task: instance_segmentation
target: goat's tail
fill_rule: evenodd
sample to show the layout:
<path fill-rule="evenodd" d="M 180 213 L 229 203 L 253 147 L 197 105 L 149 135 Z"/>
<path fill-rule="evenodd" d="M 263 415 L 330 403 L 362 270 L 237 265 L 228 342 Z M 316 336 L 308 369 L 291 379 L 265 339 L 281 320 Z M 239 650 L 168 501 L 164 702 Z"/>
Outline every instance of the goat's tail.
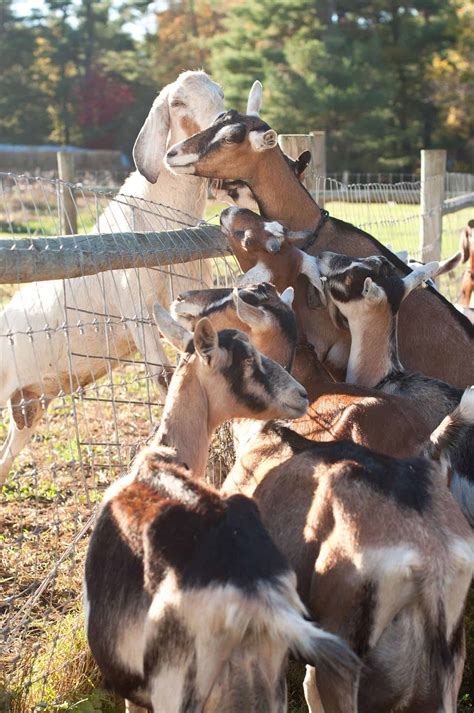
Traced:
<path fill-rule="evenodd" d="M 431 435 L 425 450 L 427 456 L 441 465 L 454 496 L 471 526 L 474 527 L 474 385 L 465 390 L 460 402 L 456 409 L 446 417 Z"/>
<path fill-rule="evenodd" d="M 332 701 L 331 710 L 340 711 L 345 713 L 356 709 L 356 705 L 361 661 L 348 645 L 341 638 L 322 629 L 307 621 L 306 626 L 306 638 L 300 637 L 297 647 L 293 647 L 292 654 L 300 661 L 315 668 L 320 692 L 326 702 Z"/>
<path fill-rule="evenodd" d="M 277 635 L 285 639 L 292 654 L 297 660 L 315 668 L 317 672 L 318 689 L 333 713 L 349 713 L 356 710 L 356 705 L 361 662 L 346 642 L 338 636 L 323 630 L 305 617 L 306 611 L 296 591 L 296 587 L 283 586 L 284 597 L 277 596 L 273 601 L 278 602 L 277 615 L 274 619 Z"/>

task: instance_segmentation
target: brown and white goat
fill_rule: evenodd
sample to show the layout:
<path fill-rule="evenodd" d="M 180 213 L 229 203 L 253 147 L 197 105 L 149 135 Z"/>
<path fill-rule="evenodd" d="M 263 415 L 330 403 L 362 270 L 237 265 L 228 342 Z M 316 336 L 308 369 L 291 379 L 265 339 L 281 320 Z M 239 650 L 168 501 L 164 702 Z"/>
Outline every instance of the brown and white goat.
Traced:
<path fill-rule="evenodd" d="M 372 387 L 390 394 L 400 395 L 421 405 L 433 431 L 455 408 L 457 414 L 463 391 L 443 381 L 431 378 L 417 372 L 405 371 L 399 359 L 397 339 L 397 314 L 403 300 L 424 281 L 438 272 L 438 263 L 432 263 L 420 267 L 404 278 L 400 277 L 389 262 L 379 256 L 357 260 L 344 256 L 331 253 L 323 253 L 317 258 L 321 273 L 326 279 L 325 285 L 328 296 L 348 321 L 352 340 L 347 375 L 347 380 L 351 383 Z M 452 469 L 451 486 L 454 493 L 462 493 L 459 502 L 470 523 L 474 526 L 474 423 L 464 426 L 450 452 Z M 474 363 L 472 377 L 474 382 Z M 452 419 L 458 420 L 454 413 Z"/>
<path fill-rule="evenodd" d="M 317 441 L 350 440 L 387 455 L 401 457 L 420 455 L 431 432 L 420 406 L 403 398 L 348 384 L 336 383 L 319 361 L 312 347 L 307 344 L 296 344 L 296 319 L 291 307 L 293 291 L 290 287 L 279 296 L 273 284 L 263 283 L 246 287 L 189 291 L 181 294 L 171 305 L 171 312 L 178 320 L 192 330 L 199 319 L 205 316 L 211 320 L 216 329 L 235 328 L 246 332 L 257 349 L 292 371 L 293 376 L 306 388 L 310 402 L 307 413 L 292 423 L 292 428 L 305 437 Z"/>
<path fill-rule="evenodd" d="M 474 567 L 474 543 L 472 531 L 462 517 L 439 469 L 423 458 L 400 460 L 377 454 L 351 442 L 313 443 L 285 427 L 269 424 L 249 440 L 221 490 L 225 495 L 240 492 L 256 499 L 266 527 L 297 573 L 299 592 L 312 614 L 323 627 L 344 638 L 363 660 L 362 674 L 351 695 L 330 693 L 316 670 L 309 667 L 305 681 L 306 697 L 311 713 L 337 711 L 367 713 L 440 713 L 454 713 L 464 664 L 463 613 Z"/>
<path fill-rule="evenodd" d="M 225 483 L 222 492 L 243 492 L 256 498 L 267 526 L 297 571 L 299 591 L 312 612 L 351 643 L 366 662 L 356 707 L 356 682 L 351 696 L 330 693 L 311 667 L 308 671 L 304 689 L 311 713 L 358 710 L 362 713 L 386 713 L 393 710 L 432 713 L 454 711 L 463 666 L 462 617 L 463 604 L 473 568 L 473 540 L 445 486 L 445 478 L 423 459 L 397 460 L 386 458 L 347 442 L 316 444 L 289 430 L 269 424 L 255 436 L 253 424 L 238 423 L 239 459 Z M 295 337 L 295 320 L 291 328 L 289 301 L 291 292 L 284 293 L 285 300 L 280 300 L 271 284 L 236 289 L 232 298 L 221 289 L 213 303 L 211 290 L 186 293 L 172 307 L 191 326 L 202 312 L 219 324 L 239 324 L 237 317 L 245 318 L 250 338 L 288 365 L 291 361 L 291 339 Z M 391 431 L 389 396 L 385 413 L 379 412 L 381 430 Z M 345 384 L 324 384 L 324 388 L 345 389 Z M 399 425 L 408 434 L 401 411 Z M 304 417 L 291 424 L 299 430 Z"/>
<path fill-rule="evenodd" d="M 85 578 L 85 604 L 89 645 L 109 686 L 135 704 L 160 712 L 214 713 L 218 711 L 283 713 L 286 709 L 286 659 L 289 650 L 321 668 L 321 675 L 329 687 L 346 689 L 358 666 L 357 659 L 343 642 L 305 620 L 306 611 L 297 593 L 295 575 L 264 529 L 255 504 L 242 495 L 226 497 L 198 482 L 204 471 L 212 430 L 226 418 L 249 416 L 256 418 L 296 417 L 307 408 L 306 392 L 283 368 L 257 352 L 245 335 L 235 330 L 215 331 L 208 319 L 199 320 L 193 335 L 176 323 L 157 305 L 154 311 L 159 328 L 183 355 L 171 382 L 161 425 L 152 444 L 138 455 L 129 474 L 113 484 L 107 492 L 88 549 Z"/>
<path fill-rule="evenodd" d="M 171 170 L 179 173 L 222 179 L 244 180 L 254 195 L 262 215 L 268 221 L 277 220 L 293 231 L 312 230 L 313 237 L 307 251 L 314 255 L 325 249 L 348 254 L 367 256 L 377 253 L 385 254 L 402 274 L 408 274 L 410 269 L 373 237 L 349 224 L 334 218 L 323 221 L 321 210 L 287 164 L 277 144 L 277 133 L 257 116 L 240 114 L 232 109 L 220 117 L 209 128 L 170 148 L 166 157 L 167 164 Z M 469 385 L 474 353 L 474 328 L 448 301 L 432 290 L 416 291 L 402 309 L 400 320 L 400 341 L 402 358 L 409 368 L 416 369 L 463 387 Z M 324 308 L 311 309 L 308 304 L 306 277 L 301 277 L 298 282 L 295 300 L 295 308 L 305 329 L 306 337 L 314 346 L 321 361 L 340 376 L 345 372 L 349 350 L 349 337 L 343 330 L 337 329 Z"/>

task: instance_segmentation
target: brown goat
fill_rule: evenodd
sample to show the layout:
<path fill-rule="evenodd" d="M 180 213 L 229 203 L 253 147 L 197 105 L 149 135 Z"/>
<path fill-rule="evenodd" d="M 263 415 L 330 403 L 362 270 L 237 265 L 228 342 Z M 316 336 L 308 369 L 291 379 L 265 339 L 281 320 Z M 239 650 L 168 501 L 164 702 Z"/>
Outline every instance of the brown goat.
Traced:
<path fill-rule="evenodd" d="M 333 697 L 309 667 L 305 684 L 306 699 L 312 713 L 359 710 L 364 713 L 386 713 L 400 704 L 400 711 L 435 713 L 442 697 L 447 711 L 453 711 L 463 666 L 462 627 L 460 616 L 472 569 L 471 540 L 445 487 L 445 479 L 423 461 L 378 461 L 378 456 L 347 442 L 314 444 L 292 431 L 268 425 L 255 436 L 252 423 L 237 423 L 238 462 L 224 484 L 223 491 L 251 494 L 258 502 L 267 526 L 297 571 L 299 591 L 320 619 L 351 642 L 368 665 L 360 684 L 358 709 L 352 697 Z M 306 347 L 298 347 L 295 372 L 325 392 L 314 404 L 315 421 L 304 416 L 292 423 L 294 428 L 319 440 L 330 440 L 332 436 L 353 437 L 363 443 L 369 432 L 377 444 L 388 451 L 410 449 L 410 428 L 415 430 L 420 413 L 415 412 L 409 425 L 410 403 L 365 390 L 371 396 L 354 398 L 346 393 L 346 384 L 334 384 Z M 291 328 L 289 302 L 292 292 L 286 291 L 282 302 L 271 284 L 231 290 L 190 291 L 173 302 L 173 311 L 192 328 L 194 321 L 204 314 L 216 324 L 238 326 L 240 316 L 252 341 L 283 364 L 291 364 L 296 334 L 294 320 Z M 443 672 L 443 663 L 430 658 L 431 637 L 443 636 L 439 625 L 428 613 L 436 596 L 432 587 L 443 580 L 442 568 L 449 572 L 456 558 L 451 591 L 457 603 L 448 617 L 457 624 L 448 636 L 452 652 L 451 673 Z M 426 487 L 430 492 L 430 503 L 423 515 L 416 504 L 423 500 Z M 439 591 L 443 606 L 451 607 L 453 601 Z M 322 410 L 321 402 L 330 410 L 332 400 L 337 417 Z M 425 548 L 422 555 L 417 548 L 418 537 Z M 446 544 L 451 539 L 456 552 L 452 554 Z M 375 417 L 364 422 L 364 410 Z M 378 467 L 379 479 L 370 480 Z M 341 393 L 348 404 L 341 406 Z M 412 452 L 416 452 L 421 443 L 415 443 Z"/>
<path fill-rule="evenodd" d="M 408 274 L 410 269 L 373 237 L 349 224 L 333 218 L 324 220 L 320 209 L 288 166 L 277 144 L 277 133 L 257 116 L 240 114 L 232 109 L 220 117 L 209 128 L 170 148 L 166 158 L 168 167 L 174 172 L 214 178 L 244 180 L 253 192 L 262 215 L 266 221 L 278 220 L 290 230 L 311 230 L 313 235 L 307 251 L 314 255 L 324 250 L 367 256 L 377 253 L 386 255 L 402 274 Z M 469 375 L 474 356 L 474 328 L 448 301 L 431 289 L 414 293 L 402 308 L 400 319 L 400 342 L 402 358 L 409 368 L 417 369 L 462 387 L 469 385 Z M 349 347 L 349 335 L 335 327 L 327 310 L 308 306 L 308 285 L 305 276 L 299 278 L 295 300 L 295 307 L 308 340 L 314 345 L 319 358 L 338 376 L 343 375 L 347 362 Z"/>
<path fill-rule="evenodd" d="M 335 382 L 319 361 L 310 344 L 296 344 L 296 328 L 294 314 L 291 309 L 292 289 L 285 290 L 280 299 L 276 288 L 269 284 L 254 286 L 213 290 L 198 290 L 182 293 L 171 305 L 172 314 L 192 330 L 198 319 L 207 316 L 217 329 L 233 328 L 245 331 L 258 350 L 285 366 L 292 366 L 292 374 L 306 389 L 310 403 L 307 413 L 293 422 L 292 428 L 302 435 L 315 441 L 351 440 L 381 453 L 396 457 L 406 457 L 420 454 L 431 432 L 422 407 L 401 397 L 380 393 L 373 389 Z"/>

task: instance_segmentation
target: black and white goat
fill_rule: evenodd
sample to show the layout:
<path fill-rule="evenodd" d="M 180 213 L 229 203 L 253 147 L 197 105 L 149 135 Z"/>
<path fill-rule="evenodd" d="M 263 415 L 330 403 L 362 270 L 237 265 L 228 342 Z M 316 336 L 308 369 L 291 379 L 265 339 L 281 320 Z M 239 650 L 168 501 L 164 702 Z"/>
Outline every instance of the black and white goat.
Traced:
<path fill-rule="evenodd" d="M 85 602 L 88 640 L 93 654 L 109 686 L 136 705 L 145 706 L 156 713 L 214 713 L 218 711 L 246 713 L 283 713 L 286 709 L 286 661 L 289 650 L 313 664 L 329 687 L 344 689 L 357 670 L 358 660 L 338 637 L 325 633 L 305 618 L 306 611 L 296 591 L 296 576 L 269 536 L 253 501 L 241 495 L 225 497 L 199 482 L 205 468 L 211 435 L 216 426 L 226 418 L 250 416 L 265 419 L 276 417 L 295 418 L 307 408 L 306 392 L 284 369 L 255 350 L 244 334 L 235 330 L 215 331 L 208 319 L 199 320 L 193 335 L 171 319 L 163 309 L 155 306 L 155 318 L 164 335 L 183 355 L 171 382 L 161 425 L 152 445 L 139 454 L 129 474 L 112 485 L 107 492 L 88 549 L 85 579 Z"/>

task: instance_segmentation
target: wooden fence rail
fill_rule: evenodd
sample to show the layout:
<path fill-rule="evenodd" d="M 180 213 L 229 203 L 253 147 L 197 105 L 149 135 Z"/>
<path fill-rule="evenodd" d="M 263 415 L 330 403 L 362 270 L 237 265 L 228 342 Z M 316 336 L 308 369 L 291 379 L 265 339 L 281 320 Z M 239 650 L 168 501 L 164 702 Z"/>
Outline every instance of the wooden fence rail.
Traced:
<path fill-rule="evenodd" d="M 0 240 L 0 284 L 18 283 L 79 277 L 109 270 L 169 265 L 231 254 L 226 240 L 217 226 L 205 226 L 160 232 L 92 234 L 43 238 L 22 238 L 14 240 Z"/>

